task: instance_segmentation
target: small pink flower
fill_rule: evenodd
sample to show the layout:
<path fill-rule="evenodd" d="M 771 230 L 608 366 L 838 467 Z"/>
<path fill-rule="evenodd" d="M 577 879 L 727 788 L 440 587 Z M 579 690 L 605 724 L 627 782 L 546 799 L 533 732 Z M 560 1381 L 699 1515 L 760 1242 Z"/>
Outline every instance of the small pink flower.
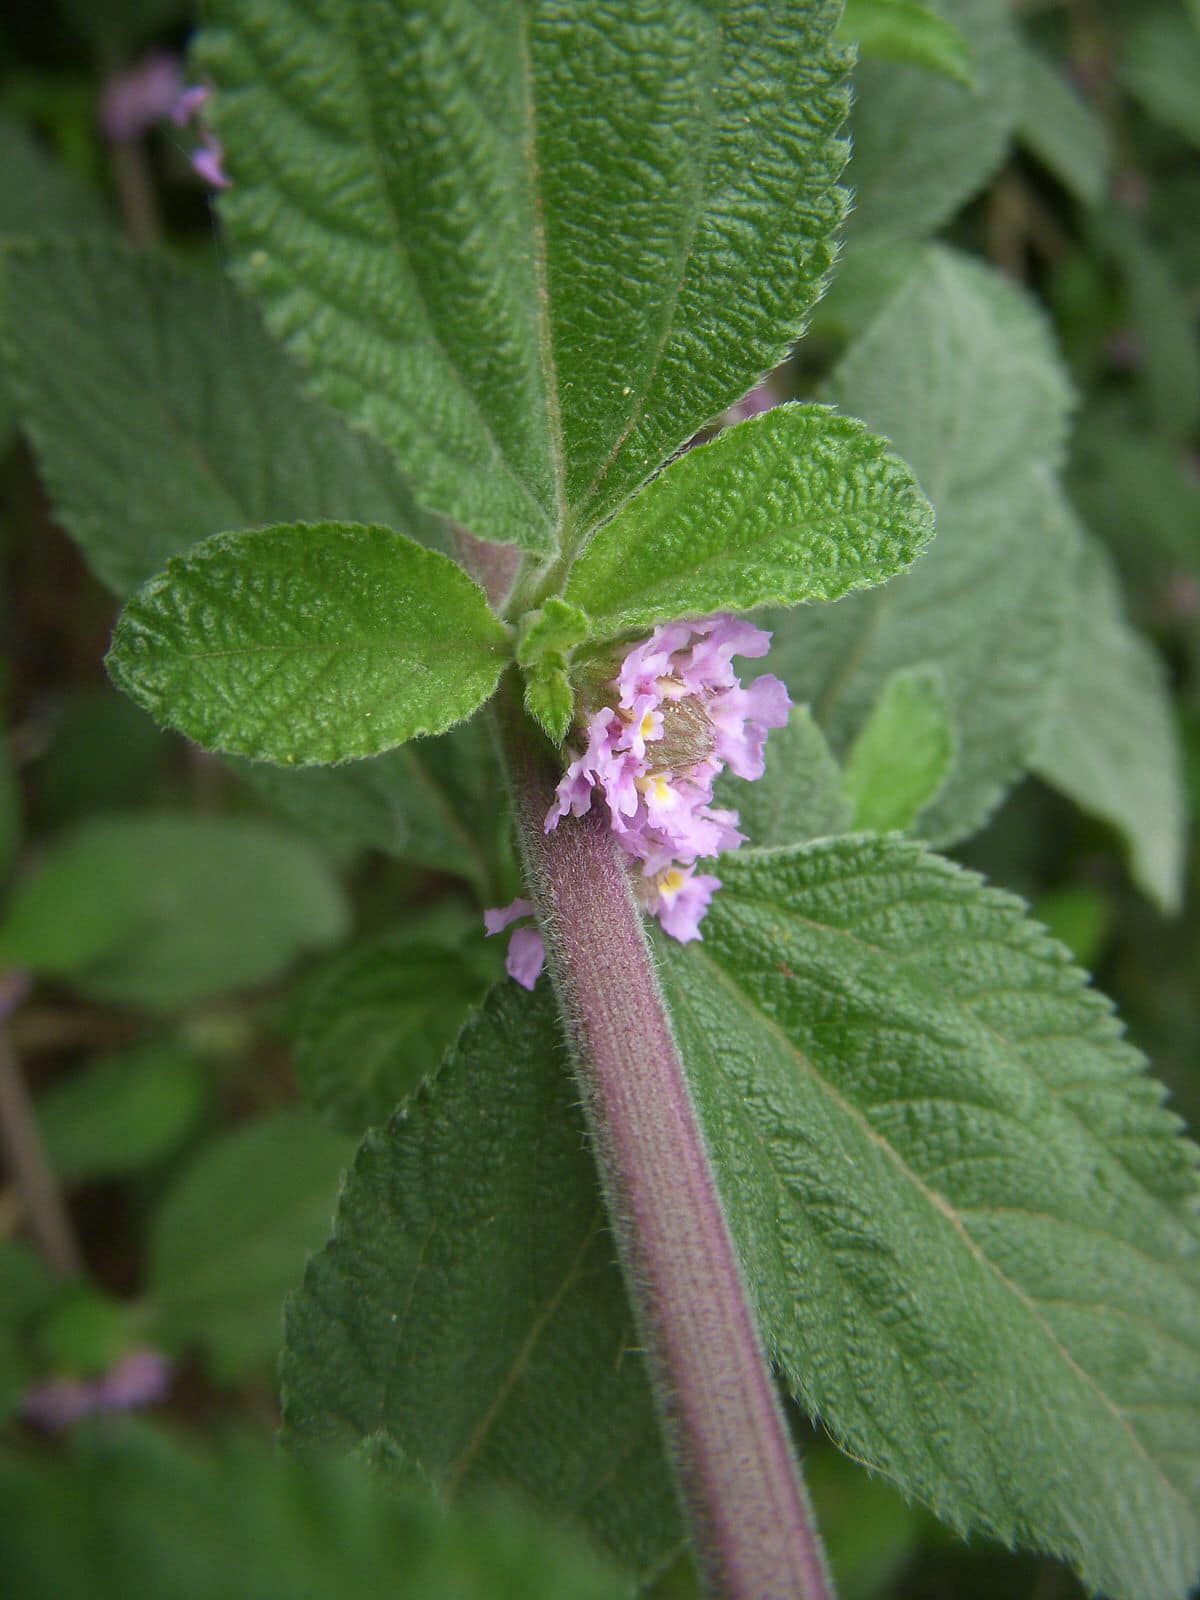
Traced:
<path fill-rule="evenodd" d="M 545 962 L 545 947 L 541 934 L 534 928 L 516 928 L 511 937 L 506 955 L 506 970 L 509 976 L 529 990 L 533 989 Z M 506 907 L 486 909 L 483 914 L 486 936 L 492 936 L 501 932 L 511 924 L 533 914 L 532 902 L 518 897 Z"/>
<path fill-rule="evenodd" d="M 24 1420 L 49 1432 L 60 1432 L 89 1415 L 137 1409 L 164 1400 L 169 1389 L 172 1370 L 171 1363 L 160 1351 L 150 1348 L 139 1348 L 128 1352 L 109 1370 L 97 1378 L 54 1377 L 33 1385 L 23 1397 L 20 1409 Z"/>
<path fill-rule="evenodd" d="M 212 187 L 223 190 L 232 187 L 232 181 L 224 171 L 222 165 L 224 157 L 223 148 L 219 140 L 210 133 L 204 133 L 201 146 L 191 157 L 191 165 L 196 174 Z"/>
<path fill-rule="evenodd" d="M 177 56 L 165 51 L 152 51 L 132 67 L 109 78 L 103 86 L 99 106 L 99 120 L 104 134 L 112 143 L 129 143 L 140 138 L 154 126 L 172 114 L 183 87 L 182 64 Z"/>

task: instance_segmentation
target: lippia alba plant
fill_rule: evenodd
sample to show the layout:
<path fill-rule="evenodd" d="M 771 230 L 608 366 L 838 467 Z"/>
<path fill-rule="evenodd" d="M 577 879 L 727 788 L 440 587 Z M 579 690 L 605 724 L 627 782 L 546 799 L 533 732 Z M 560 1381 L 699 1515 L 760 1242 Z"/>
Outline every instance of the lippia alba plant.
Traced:
<path fill-rule="evenodd" d="M 1194 1154 L 1105 1001 L 1019 902 L 938 853 L 976 831 L 1027 770 L 1123 830 L 1139 884 L 1166 907 L 1180 892 L 1180 825 L 1162 683 L 1122 615 L 1111 571 L 1057 482 L 1071 396 L 1044 324 L 1019 291 L 979 264 L 921 239 L 971 187 L 904 209 L 906 175 L 867 188 L 845 236 L 869 317 L 809 401 L 735 407 L 789 355 L 830 280 L 845 221 L 849 53 L 828 0 L 441 0 L 214 0 L 193 59 L 237 289 L 212 294 L 181 272 L 98 241 L 14 253 L 5 275 L 21 414 L 66 522 L 124 604 L 107 662 L 115 682 L 162 724 L 227 757 L 281 805 L 386 848 L 402 815 L 408 855 L 465 879 L 509 963 L 427 1075 L 371 1076 L 337 1007 L 415 975 L 405 1004 L 427 1003 L 438 964 L 386 939 L 332 977 L 297 1014 L 300 1074 L 342 1126 L 367 1131 L 340 1194 L 332 1235 L 289 1304 L 282 1374 L 286 1439 L 298 1451 L 353 1451 L 456 1492 L 500 1483 L 577 1527 L 641 1584 L 687 1543 L 708 1593 L 740 1600 L 832 1594 L 791 1433 L 801 1414 L 954 1528 L 1057 1554 L 1113 1600 L 1180 1600 L 1200 1565 L 1200 1259 Z M 959 81 L 1003 71 L 920 6 L 919 60 Z M 81 312 L 70 394 L 39 341 L 45 305 Z M 147 442 L 171 465 L 135 498 L 122 489 Z M 452 769 L 465 806 L 432 805 L 433 774 Z M 503 794 L 520 872 L 494 848 Z M 951 187 L 975 157 L 962 137 L 944 165 Z M 107 295 L 145 311 L 108 329 Z M 105 417 L 115 382 L 137 426 Z M 847 13 L 886 34 L 888 6 Z M 868 116 L 862 150 L 887 166 Z"/>

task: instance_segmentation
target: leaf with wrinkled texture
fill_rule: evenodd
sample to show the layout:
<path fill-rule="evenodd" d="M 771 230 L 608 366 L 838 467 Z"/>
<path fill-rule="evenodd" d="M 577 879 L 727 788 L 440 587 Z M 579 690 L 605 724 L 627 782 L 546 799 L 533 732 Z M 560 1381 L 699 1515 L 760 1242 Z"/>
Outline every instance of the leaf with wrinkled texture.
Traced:
<path fill-rule="evenodd" d="M 488 608 L 483 592 L 454 562 L 386 528 L 319 522 L 215 535 L 173 561 L 130 599 L 118 623 L 107 663 L 116 683 L 160 721 L 207 747 L 286 764 L 327 763 L 373 755 L 421 734 L 440 733 L 469 715 L 492 693 L 508 655 L 507 630 Z"/>
<path fill-rule="evenodd" d="M 318 389 L 396 450 L 427 503 L 484 537 L 546 548 L 560 527 L 591 528 L 623 502 L 683 442 L 781 360 L 800 331 L 828 267 L 843 202 L 834 184 L 846 153 L 835 133 L 845 113 L 844 52 L 829 42 L 836 9 L 824 0 L 797 0 L 782 11 L 759 0 L 650 0 L 596 6 L 588 0 L 505 0 L 485 8 L 454 0 L 433 9 L 401 0 L 218 0 L 199 58 L 219 87 L 214 111 L 234 185 L 220 203 L 244 276 L 263 298 L 271 324 L 309 364 Z"/>
<path fill-rule="evenodd" d="M 1022 98 L 1021 52 L 1007 0 L 932 0 L 931 8 L 955 28 L 965 40 L 976 75 L 973 89 L 932 75 L 922 68 L 880 61 L 861 61 L 855 73 L 855 104 L 852 117 L 853 155 L 846 176 L 855 198 L 847 229 L 847 253 L 852 257 L 858 243 L 906 240 L 934 233 L 984 185 L 1002 161 L 1020 114 Z"/>
<path fill-rule="evenodd" d="M 336 1201 L 338 1174 L 352 1155 L 353 1143 L 329 1130 L 306 1108 L 294 1108 L 263 1115 L 211 1140 L 174 1178 L 153 1215 L 149 1243 L 148 1292 L 152 1307 L 151 1334 L 173 1352 L 199 1347 L 216 1380 L 226 1382 L 273 1361 L 282 1340 L 284 1296 L 293 1285 L 306 1251 L 318 1249 L 327 1236 Z"/>
<path fill-rule="evenodd" d="M 104 583 L 124 594 L 201 538 L 216 532 L 296 520 L 336 519 L 389 525 L 436 547 L 450 549 L 441 520 L 420 511 L 389 453 L 301 392 L 299 371 L 265 332 L 255 310 L 227 284 L 116 245 L 58 243 L 9 253 L 0 273 L 0 326 L 15 365 L 17 408 L 62 521 Z"/>
<path fill-rule="evenodd" d="M 839 37 L 858 46 L 861 55 L 908 63 L 951 78 L 968 87 L 974 85 L 974 70 L 970 52 L 961 34 L 953 24 L 920 0 L 847 0 L 839 28 Z"/>
<path fill-rule="evenodd" d="M 481 998 L 488 982 L 480 952 L 430 942 L 401 929 L 341 952 L 308 987 L 291 1025 L 296 1076 L 307 1099 L 337 1128 L 355 1134 L 386 1120 L 422 1079 L 438 1068 L 444 1050 L 454 1041 L 471 1006 Z"/>
<path fill-rule="evenodd" d="M 285 1425 L 293 1445 L 349 1448 L 368 1435 L 382 1434 L 449 1489 L 504 1485 L 547 1512 L 583 1524 L 602 1548 L 639 1572 L 660 1565 L 680 1535 L 654 1407 L 583 1130 L 549 986 L 542 983 L 531 997 L 505 981 L 468 1024 L 440 1072 L 389 1126 L 368 1133 L 343 1188 L 332 1240 L 308 1266 L 303 1288 L 289 1304 L 283 1378 Z"/>
<path fill-rule="evenodd" d="M 908 840 L 856 836 L 722 861 L 723 885 L 705 921 L 703 944 L 661 949 L 673 1016 L 735 1234 L 771 1350 L 799 1398 L 853 1455 L 876 1466 L 954 1525 L 1061 1554 L 1112 1600 L 1180 1600 L 1200 1564 L 1200 1452 L 1193 1418 L 1200 1403 L 1200 1244 L 1195 1156 L 1103 999 L 1013 899 Z"/>
<path fill-rule="evenodd" d="M 920 665 L 898 671 L 885 682 L 878 700 L 849 750 L 845 772 L 846 791 L 853 805 L 853 827 L 880 832 L 911 829 L 920 814 L 943 788 L 955 760 L 956 736 L 950 717 L 943 675 L 939 667 Z"/>
<path fill-rule="evenodd" d="M 376 757 L 329 767 L 293 769 L 237 759 L 231 765 L 265 801 L 333 849 L 373 850 L 466 879 L 485 903 L 496 896 L 496 859 L 500 833 L 508 834 L 507 814 L 493 804 L 502 784 L 489 731 L 478 717 L 434 738 L 413 741 Z M 489 825 L 489 808 L 497 811 Z"/>
<path fill-rule="evenodd" d="M 115 1002 L 169 1010 L 280 975 L 301 953 L 335 941 L 347 928 L 348 910 L 342 890 L 324 859 L 303 838 L 251 819 L 140 813 L 92 820 L 61 840 L 12 898 L 0 929 L 0 962 L 67 979 L 87 993 Z"/>
<path fill-rule="evenodd" d="M 1186 837 L 1185 800 L 1178 745 L 1164 668 L 1152 647 L 1132 629 L 1124 614 L 1118 581 L 1104 548 L 1081 532 L 1066 656 L 1034 760 L 1034 771 L 1089 813 L 1115 825 L 1128 845 L 1132 873 L 1141 887 L 1165 910 L 1177 910 L 1181 899 Z"/>
<path fill-rule="evenodd" d="M 854 589 L 879 584 L 911 564 L 932 533 L 932 514 L 908 467 L 857 422 L 817 406 L 783 405 L 722 432 L 717 438 L 684 454 L 597 534 L 572 569 L 565 597 L 588 613 L 595 639 L 685 616 L 836 598 Z"/>
<path fill-rule="evenodd" d="M 977 829 L 1032 757 L 1064 639 L 1073 540 L 1050 476 L 1063 448 L 1069 391 L 1044 325 L 1025 297 L 995 273 L 950 251 L 934 247 L 847 353 L 829 381 L 830 397 L 890 438 L 912 464 L 935 508 L 938 535 L 916 568 L 874 593 L 777 618 L 773 662 L 796 698 L 808 701 L 837 753 L 845 752 L 893 671 L 927 662 L 941 666 L 959 739 L 959 760 L 944 789 L 920 819 L 920 832 L 938 843 L 965 837 Z"/>

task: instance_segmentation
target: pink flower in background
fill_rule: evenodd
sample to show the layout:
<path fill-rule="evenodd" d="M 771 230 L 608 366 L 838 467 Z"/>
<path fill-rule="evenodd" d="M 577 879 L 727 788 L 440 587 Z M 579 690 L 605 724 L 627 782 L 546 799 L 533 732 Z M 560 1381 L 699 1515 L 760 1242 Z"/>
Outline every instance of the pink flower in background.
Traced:
<path fill-rule="evenodd" d="M 20 1408 L 22 1417 L 28 1422 L 49 1432 L 61 1431 L 90 1415 L 130 1410 L 154 1404 L 165 1398 L 170 1384 L 172 1365 L 162 1353 L 150 1347 L 131 1350 L 105 1373 L 96 1378 L 54 1377 L 35 1384 L 24 1395 Z"/>
<path fill-rule="evenodd" d="M 164 50 L 147 53 L 134 67 L 108 78 L 103 87 L 99 105 L 99 121 L 105 136 L 114 143 L 128 143 L 140 138 L 152 127 L 172 115 L 184 89 L 182 64 L 178 57 Z"/>

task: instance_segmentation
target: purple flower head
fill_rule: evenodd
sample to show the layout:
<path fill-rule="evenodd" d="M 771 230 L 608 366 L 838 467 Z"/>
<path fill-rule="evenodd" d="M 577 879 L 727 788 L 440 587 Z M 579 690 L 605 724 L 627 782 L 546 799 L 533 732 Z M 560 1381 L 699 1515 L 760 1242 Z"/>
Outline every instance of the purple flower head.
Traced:
<path fill-rule="evenodd" d="M 21 1414 L 26 1421 L 49 1432 L 62 1431 L 89 1415 L 137 1409 L 165 1399 L 171 1380 L 171 1362 L 160 1352 L 151 1348 L 139 1348 L 128 1352 L 109 1370 L 97 1378 L 54 1377 L 35 1384 L 25 1394 L 21 1403 Z"/>
<path fill-rule="evenodd" d="M 541 935 L 536 928 L 519 927 L 512 933 L 506 955 L 506 970 L 509 976 L 529 990 L 533 989 L 545 962 L 545 946 Z M 505 907 L 488 909 L 483 912 L 486 936 L 492 936 L 501 932 L 511 924 L 533 914 L 532 904 L 527 899 L 518 898 Z"/>
<path fill-rule="evenodd" d="M 181 61 L 168 51 L 153 51 L 144 56 L 136 65 L 109 78 L 103 86 L 99 106 L 99 122 L 105 137 L 113 143 L 129 143 L 141 137 L 153 126 L 172 115 L 183 90 L 183 76 Z"/>
<path fill-rule="evenodd" d="M 544 825 L 549 833 L 568 815 L 583 816 L 600 797 L 622 850 L 640 867 L 637 896 L 669 935 L 684 942 L 702 937 L 698 928 L 720 879 L 694 870 L 697 862 L 736 848 L 744 841 L 735 811 L 713 805 L 715 780 L 725 768 L 750 781 L 763 775 L 766 734 L 787 722 L 790 702 L 784 683 L 768 674 L 743 687 L 732 666 L 734 656 L 761 658 L 769 648 L 771 634 L 740 618 L 720 614 L 710 618 L 661 626 L 627 652 L 610 683 L 612 704 L 601 705 L 587 718 L 584 750 L 569 762 Z"/>
<path fill-rule="evenodd" d="M 191 164 L 196 174 L 212 187 L 218 189 L 226 189 L 232 186 L 232 181 L 223 170 L 224 151 L 221 143 L 213 134 L 205 132 L 202 136 L 202 146 L 192 155 Z"/>

